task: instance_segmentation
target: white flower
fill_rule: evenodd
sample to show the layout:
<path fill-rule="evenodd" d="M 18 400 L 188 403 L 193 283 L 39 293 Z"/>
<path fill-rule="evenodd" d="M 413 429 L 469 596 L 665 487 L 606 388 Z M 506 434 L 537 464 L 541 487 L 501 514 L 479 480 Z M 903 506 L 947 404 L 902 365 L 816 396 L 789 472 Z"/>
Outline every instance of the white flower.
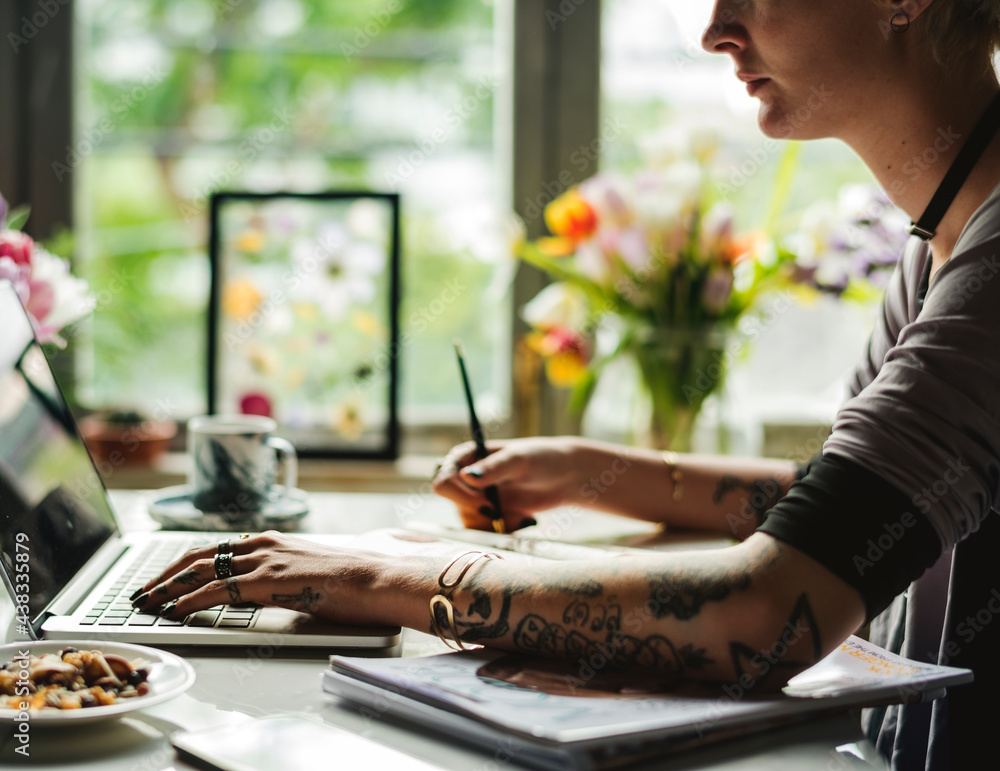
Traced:
<path fill-rule="evenodd" d="M 297 273 L 303 277 L 298 293 L 299 298 L 313 301 L 327 318 L 337 320 L 344 318 L 352 306 L 370 304 L 378 290 L 374 279 L 385 270 L 387 260 L 384 248 L 371 242 L 352 240 L 347 230 L 339 223 L 331 223 L 321 227 L 316 240 L 302 239 L 292 246 L 292 256 L 297 265 Z"/>
<path fill-rule="evenodd" d="M 531 300 L 523 306 L 521 317 L 529 324 L 540 329 L 559 327 L 582 331 L 587 324 L 587 300 L 581 291 L 564 282 L 555 282 L 545 287 Z"/>
<path fill-rule="evenodd" d="M 823 200 L 812 205 L 803 213 L 799 229 L 787 239 L 792 251 L 797 254 L 799 263 L 803 265 L 810 265 L 822 257 L 840 224 L 841 218 L 835 205 L 831 201 Z"/>
<path fill-rule="evenodd" d="M 628 226 L 632 221 L 634 216 L 631 203 L 632 193 L 631 188 L 627 181 L 619 175 L 605 173 L 596 175 L 582 182 L 579 187 L 580 196 L 594 209 L 601 226 L 620 228 Z"/>
<path fill-rule="evenodd" d="M 69 324 L 82 318 L 95 309 L 96 298 L 88 292 L 88 286 L 86 281 L 71 275 L 68 262 L 47 252 L 36 244 L 32 257 L 31 284 L 33 294 L 40 289 L 51 292 L 51 303 L 45 313 L 40 313 L 36 319 L 39 323 L 39 337 L 42 342 L 60 342 L 57 332 Z M 29 302 L 29 311 L 33 304 Z"/>

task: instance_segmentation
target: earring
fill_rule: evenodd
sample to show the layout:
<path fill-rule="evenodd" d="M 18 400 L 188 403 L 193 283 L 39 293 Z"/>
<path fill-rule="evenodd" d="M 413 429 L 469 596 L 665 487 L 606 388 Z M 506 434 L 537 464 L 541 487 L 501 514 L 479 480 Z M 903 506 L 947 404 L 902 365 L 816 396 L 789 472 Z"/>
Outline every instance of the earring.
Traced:
<path fill-rule="evenodd" d="M 908 15 L 902 11 L 897 11 L 892 17 L 889 24 L 891 30 L 896 33 L 903 33 L 908 29 L 910 22 Z M 902 21 L 897 21 L 898 17 L 902 17 Z"/>

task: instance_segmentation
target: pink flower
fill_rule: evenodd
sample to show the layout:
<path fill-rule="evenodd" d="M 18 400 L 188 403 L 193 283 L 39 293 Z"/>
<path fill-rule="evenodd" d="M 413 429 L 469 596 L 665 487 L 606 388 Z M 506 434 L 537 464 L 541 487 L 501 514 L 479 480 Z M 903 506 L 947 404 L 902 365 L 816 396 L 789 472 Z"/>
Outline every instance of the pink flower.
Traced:
<path fill-rule="evenodd" d="M 0 257 L 10 257 L 16 265 L 31 265 L 33 241 L 30 237 L 20 231 L 4 230 L 0 232 Z"/>
<path fill-rule="evenodd" d="M 242 396 L 240 400 L 240 413 L 250 415 L 258 415 L 268 417 L 272 417 L 273 410 L 271 402 L 267 395 L 259 392 L 251 392 Z"/>
<path fill-rule="evenodd" d="M 45 321 L 53 309 L 55 302 L 55 288 L 47 281 L 29 280 L 30 296 L 25 306 L 30 315 L 40 323 Z M 56 328 L 53 332 L 58 331 Z"/>

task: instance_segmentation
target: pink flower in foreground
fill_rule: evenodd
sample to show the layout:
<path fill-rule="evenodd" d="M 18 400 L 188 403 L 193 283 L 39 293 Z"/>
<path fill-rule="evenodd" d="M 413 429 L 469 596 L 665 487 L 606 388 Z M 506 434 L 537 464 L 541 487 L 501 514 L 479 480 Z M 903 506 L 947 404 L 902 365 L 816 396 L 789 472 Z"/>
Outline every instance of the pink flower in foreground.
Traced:
<path fill-rule="evenodd" d="M 19 231 L 9 230 L 1 230 L 0 235 L 0 258 L 9 256 L 17 265 L 31 265 L 33 242 L 32 238 Z"/>

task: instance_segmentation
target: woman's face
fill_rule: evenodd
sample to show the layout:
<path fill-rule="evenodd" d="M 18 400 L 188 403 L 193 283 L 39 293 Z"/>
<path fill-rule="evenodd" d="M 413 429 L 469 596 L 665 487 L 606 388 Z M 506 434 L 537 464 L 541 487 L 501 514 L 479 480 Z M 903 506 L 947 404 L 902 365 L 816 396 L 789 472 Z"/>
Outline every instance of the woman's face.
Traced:
<path fill-rule="evenodd" d="M 880 123 L 869 119 L 884 111 L 892 95 L 890 75 L 895 37 L 887 25 L 893 11 L 888 3 L 875 0 L 717 0 L 701 45 L 709 52 L 731 55 L 738 77 L 747 83 L 748 92 L 760 100 L 758 123 L 765 135 L 778 138 L 808 139 L 831 136 L 847 139 L 859 131 L 875 129 Z"/>

